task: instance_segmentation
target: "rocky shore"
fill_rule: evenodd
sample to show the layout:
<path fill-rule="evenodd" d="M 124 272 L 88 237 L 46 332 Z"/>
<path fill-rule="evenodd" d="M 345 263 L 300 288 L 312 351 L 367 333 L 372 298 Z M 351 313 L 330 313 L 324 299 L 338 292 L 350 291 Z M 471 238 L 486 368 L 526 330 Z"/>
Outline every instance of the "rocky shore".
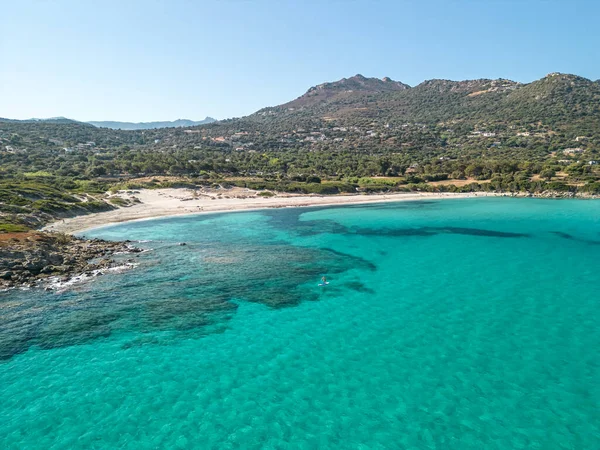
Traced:
<path fill-rule="evenodd" d="M 599 195 L 588 193 L 564 191 L 555 191 L 547 190 L 549 191 L 535 192 L 513 192 L 502 194 L 503 196 L 518 197 L 546 198 L 553 199 L 599 199 L 600 197 Z"/>
<path fill-rule="evenodd" d="M 124 261 L 117 261 L 112 257 L 118 253 L 138 253 L 143 250 L 131 246 L 129 242 L 113 242 L 96 239 L 87 240 L 64 234 L 41 232 L 7 233 L 0 233 L 0 290 L 18 287 L 48 287 L 50 279 L 64 283 L 76 277 L 96 275 L 100 275 L 105 271 L 124 265 Z M 126 261 L 130 266 L 132 261 Z"/>

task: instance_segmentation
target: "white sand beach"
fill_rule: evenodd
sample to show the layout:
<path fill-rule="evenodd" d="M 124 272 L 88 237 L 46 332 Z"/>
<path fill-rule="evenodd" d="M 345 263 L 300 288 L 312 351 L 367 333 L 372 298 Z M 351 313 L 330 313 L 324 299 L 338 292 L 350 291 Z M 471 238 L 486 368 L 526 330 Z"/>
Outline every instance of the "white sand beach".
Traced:
<path fill-rule="evenodd" d="M 367 203 L 409 201 L 429 199 L 450 199 L 474 197 L 496 196 L 499 194 L 487 193 L 410 193 L 335 195 L 309 195 L 285 193 L 278 193 L 271 197 L 260 196 L 258 191 L 242 188 L 196 190 L 169 188 L 165 189 L 146 189 L 122 191 L 112 196 L 136 202 L 130 206 L 120 207 L 114 210 L 69 218 L 55 222 L 45 227 L 42 231 L 52 231 L 68 233 L 77 233 L 89 229 L 116 223 L 170 216 L 272 208 L 343 205 Z"/>

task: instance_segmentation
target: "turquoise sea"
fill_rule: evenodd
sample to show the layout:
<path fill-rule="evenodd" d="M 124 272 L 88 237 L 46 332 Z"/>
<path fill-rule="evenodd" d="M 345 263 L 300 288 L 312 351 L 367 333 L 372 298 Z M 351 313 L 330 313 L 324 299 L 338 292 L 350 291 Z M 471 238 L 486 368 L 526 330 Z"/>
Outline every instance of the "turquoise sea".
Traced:
<path fill-rule="evenodd" d="M 123 273 L 108 274 L 61 292 L 23 291 L 0 294 L 0 449 L 462 449 L 600 449 L 600 201 L 486 198 L 411 202 L 320 208 L 295 208 L 194 216 L 128 223 L 85 232 L 85 236 L 139 241 L 148 250 L 135 259 L 137 268 Z M 326 288 L 316 286 L 324 274 L 331 282 Z"/>

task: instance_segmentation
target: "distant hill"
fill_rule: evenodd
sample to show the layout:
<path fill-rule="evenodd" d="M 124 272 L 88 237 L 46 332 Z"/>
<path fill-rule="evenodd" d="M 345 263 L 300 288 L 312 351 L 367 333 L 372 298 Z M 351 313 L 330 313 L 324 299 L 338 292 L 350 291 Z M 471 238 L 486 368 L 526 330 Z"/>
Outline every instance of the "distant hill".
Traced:
<path fill-rule="evenodd" d="M 41 122 L 59 124 L 76 124 L 74 123 L 84 124 L 81 122 L 63 117 L 53 117 L 45 119 L 34 118 L 22 120 L 4 118 L 0 118 L 0 121 L 5 122 L 13 122 L 30 123 Z"/>
<path fill-rule="evenodd" d="M 198 121 L 194 121 L 186 119 L 179 119 L 174 121 L 154 122 L 143 122 L 137 123 L 110 121 L 94 121 L 86 122 L 97 127 L 124 130 L 133 130 L 152 129 L 165 128 L 188 127 L 211 123 L 217 120 L 207 116 L 204 120 Z"/>
<path fill-rule="evenodd" d="M 0 117 L 0 122 L 29 123 L 60 124 L 72 124 L 91 125 L 100 128 L 107 128 L 119 130 L 141 130 L 166 128 L 189 127 L 217 122 L 215 118 L 208 117 L 200 121 L 194 121 L 186 119 L 179 119 L 174 121 L 154 122 L 144 122 L 138 123 L 111 121 L 97 121 L 83 122 L 63 117 L 57 117 L 41 119 L 39 118 L 34 118 L 22 120 L 3 118 Z"/>

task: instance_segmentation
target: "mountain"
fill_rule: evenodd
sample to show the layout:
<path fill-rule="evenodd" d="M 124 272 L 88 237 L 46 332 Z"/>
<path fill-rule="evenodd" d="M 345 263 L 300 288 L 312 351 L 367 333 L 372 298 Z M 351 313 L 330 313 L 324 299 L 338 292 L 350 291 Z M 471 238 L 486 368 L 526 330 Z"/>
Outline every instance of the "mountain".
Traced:
<path fill-rule="evenodd" d="M 81 122 L 63 117 L 54 117 L 45 119 L 35 118 L 20 120 L 16 119 L 0 118 L 0 121 L 5 122 L 12 122 L 31 123 L 42 122 L 46 123 L 63 124 L 74 124 L 78 123 L 81 124 L 84 122 Z"/>
<path fill-rule="evenodd" d="M 135 130 L 150 129 L 165 128 L 188 127 L 212 123 L 217 120 L 207 116 L 204 120 L 198 121 L 194 121 L 186 119 L 179 119 L 174 121 L 154 122 L 148 122 L 134 123 L 128 122 L 106 121 L 94 121 L 86 122 L 100 128 L 107 128 L 123 130 Z"/>
<path fill-rule="evenodd" d="M 329 182 L 376 176 L 407 177 L 401 183 L 470 179 L 489 182 L 490 189 L 542 190 L 541 179 L 545 179 L 552 190 L 584 189 L 600 193 L 600 83 L 575 75 L 552 73 L 531 83 L 521 83 L 500 78 L 457 81 L 439 79 L 427 80 L 414 87 L 389 79 L 366 78 L 360 75 L 312 87 L 304 95 L 281 105 L 262 109 L 248 116 L 195 126 L 186 121 L 144 124 L 148 126 L 186 126 L 178 128 L 118 130 L 70 121 L 0 121 L 0 176 L 12 177 L 16 174 L 56 174 L 66 177 L 108 177 L 115 179 L 154 175 L 190 175 L 201 178 L 227 176 L 258 178 L 286 182 L 308 180 L 308 174 L 327 179 L 322 189 L 334 189 Z M 268 184 L 254 184 L 242 181 L 244 187 L 264 187 Z M 285 190 L 291 187 L 269 184 L 269 189 Z M 353 185 L 346 185 L 344 192 L 353 191 Z M 112 123 L 116 128 L 124 124 Z"/>
<path fill-rule="evenodd" d="M 436 79 L 425 81 L 414 87 L 388 79 L 366 78 L 360 75 L 311 88 L 302 96 L 290 102 L 278 106 L 265 108 L 247 117 L 228 122 L 227 126 L 246 123 L 255 123 L 280 131 L 300 126 L 316 126 L 320 123 L 335 121 L 339 124 L 351 126 L 366 120 L 371 120 L 375 123 L 398 123 L 419 122 L 433 124 L 446 121 L 453 122 L 459 121 L 474 126 L 478 123 L 540 122 L 568 127 L 577 122 L 584 121 L 600 127 L 600 84 L 576 75 L 553 73 L 539 80 L 526 84 L 504 79 L 482 79 L 459 81 Z"/>
<path fill-rule="evenodd" d="M 368 154 L 390 153 L 409 155 L 417 159 L 429 155 L 457 157 L 493 154 L 514 159 L 544 158 L 561 150 L 581 147 L 591 151 L 590 160 L 597 160 L 596 149 L 600 149 L 600 83 L 576 75 L 552 73 L 531 83 L 521 83 L 505 79 L 480 79 L 457 81 L 438 79 L 427 80 L 414 87 L 386 78 L 369 78 L 359 75 L 314 86 L 301 96 L 282 105 L 264 108 L 246 117 L 218 121 L 194 128 L 189 121 L 182 121 L 127 125 L 134 126 L 137 130 L 123 131 L 93 126 L 125 128 L 124 123 L 91 122 L 95 124 L 40 122 L 0 122 L 0 143 L 6 142 L 12 148 L 51 148 L 58 141 L 69 147 L 95 142 L 96 148 L 112 149 L 122 146 L 151 151 L 168 148 L 220 151 L 259 152 L 268 151 L 287 152 L 338 152 L 349 151 Z M 153 128 L 158 126 L 187 128 Z"/>
<path fill-rule="evenodd" d="M 379 118 L 387 120 L 418 121 L 432 119 L 441 120 L 470 109 L 480 110 L 483 105 L 488 105 L 499 96 L 518 88 L 521 84 L 513 81 L 502 79 L 495 80 L 485 79 L 458 81 L 436 79 L 425 81 L 415 87 L 387 78 L 366 78 L 360 75 L 334 82 L 326 83 L 310 88 L 304 95 L 290 102 L 278 106 L 262 109 L 247 118 L 251 120 L 261 120 L 265 116 L 272 122 L 284 121 L 288 118 L 323 119 L 347 119 L 351 122 L 358 118 Z"/>
<path fill-rule="evenodd" d="M 274 108 L 266 108 L 260 112 L 267 111 L 271 109 L 280 110 L 301 110 L 325 104 L 333 104 L 348 99 L 353 99 L 368 95 L 386 93 L 405 90 L 410 88 L 410 86 L 400 82 L 392 80 L 387 77 L 381 79 L 375 78 L 367 78 L 359 74 L 349 78 L 344 78 L 338 81 L 324 83 L 310 88 L 306 93 L 294 100 Z"/>

